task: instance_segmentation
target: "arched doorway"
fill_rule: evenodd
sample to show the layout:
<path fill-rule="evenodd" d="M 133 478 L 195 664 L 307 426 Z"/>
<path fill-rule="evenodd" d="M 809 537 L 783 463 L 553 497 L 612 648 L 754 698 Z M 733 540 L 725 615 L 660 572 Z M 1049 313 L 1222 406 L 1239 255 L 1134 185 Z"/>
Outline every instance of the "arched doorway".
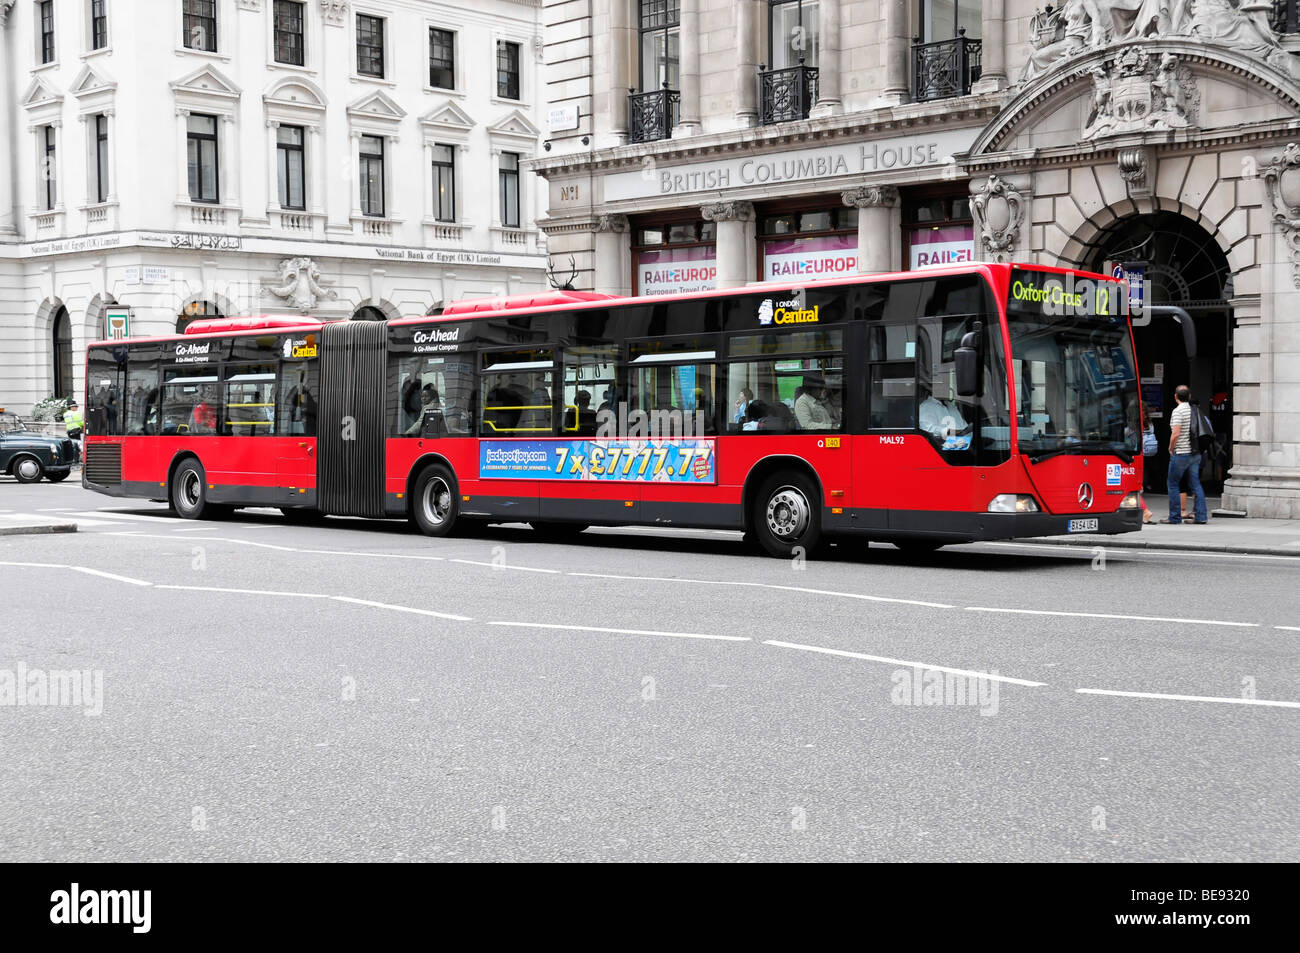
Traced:
<path fill-rule="evenodd" d="M 54 315 L 51 326 L 52 330 L 52 367 L 53 397 L 64 398 L 74 396 L 72 331 L 69 312 L 66 307 L 60 305 Z"/>
<path fill-rule="evenodd" d="M 1174 212 L 1162 211 L 1122 218 L 1101 231 L 1090 245 L 1083 264 L 1092 270 L 1115 274 L 1117 266 L 1142 282 L 1142 305 L 1174 305 L 1190 316 L 1191 328 L 1186 328 L 1180 315 L 1141 313 L 1134 304 L 1134 334 L 1145 406 L 1154 422 L 1161 447 L 1159 455 L 1147 461 L 1148 487 L 1162 489 L 1167 466 L 1168 418 L 1174 406 L 1173 388 L 1186 382 L 1202 410 L 1210 417 L 1222 446 L 1202 472 L 1209 492 L 1220 492 L 1232 458 L 1232 315 L 1233 277 L 1227 258 L 1215 238 L 1198 224 Z"/>
<path fill-rule="evenodd" d="M 362 306 L 354 312 L 351 319 L 359 321 L 384 321 L 388 318 L 383 311 L 378 308 L 371 306 Z"/>
<path fill-rule="evenodd" d="M 225 316 L 217 303 L 211 301 L 195 299 L 188 302 L 183 306 L 178 316 L 176 324 L 176 334 L 183 334 L 187 326 L 194 321 L 204 318 L 221 318 Z"/>

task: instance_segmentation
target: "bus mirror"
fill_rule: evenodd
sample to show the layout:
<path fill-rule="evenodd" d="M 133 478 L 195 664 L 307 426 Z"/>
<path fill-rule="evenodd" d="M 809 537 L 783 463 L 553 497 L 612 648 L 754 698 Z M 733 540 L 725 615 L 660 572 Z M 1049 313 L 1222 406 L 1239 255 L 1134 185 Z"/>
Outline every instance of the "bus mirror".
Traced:
<path fill-rule="evenodd" d="M 964 336 L 961 344 L 954 352 L 956 383 L 956 393 L 959 398 L 973 398 L 978 396 L 979 372 L 979 361 L 977 344 L 978 336 L 972 333 Z"/>

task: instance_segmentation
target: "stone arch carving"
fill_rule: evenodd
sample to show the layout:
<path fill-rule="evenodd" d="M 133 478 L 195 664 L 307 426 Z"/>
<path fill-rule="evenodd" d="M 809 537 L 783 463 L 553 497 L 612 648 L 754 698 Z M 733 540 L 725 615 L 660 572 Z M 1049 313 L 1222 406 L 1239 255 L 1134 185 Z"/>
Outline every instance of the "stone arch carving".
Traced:
<path fill-rule="evenodd" d="M 1143 50 L 1152 63 L 1159 63 L 1164 54 L 1172 54 L 1180 65 L 1190 68 L 1196 78 L 1218 74 L 1224 78 L 1252 84 L 1292 115 L 1300 115 L 1300 85 L 1295 78 L 1268 64 L 1232 50 L 1179 40 L 1149 39 L 1103 48 L 1066 60 L 1025 86 L 979 134 L 967 155 L 972 158 L 1005 151 L 1016 134 L 1035 125 L 1065 103 L 1081 96 L 1093 96 L 1093 70 L 1107 70 L 1125 50 Z"/>

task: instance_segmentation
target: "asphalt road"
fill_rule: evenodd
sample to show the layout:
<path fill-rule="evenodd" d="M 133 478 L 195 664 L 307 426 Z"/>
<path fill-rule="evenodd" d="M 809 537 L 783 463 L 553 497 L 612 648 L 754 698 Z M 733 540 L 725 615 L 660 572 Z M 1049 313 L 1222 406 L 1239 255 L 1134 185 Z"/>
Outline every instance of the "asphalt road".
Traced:
<path fill-rule="evenodd" d="M 959 547 L 911 561 L 889 546 L 837 546 L 826 558 L 796 564 L 754 555 L 734 533 L 592 529 L 570 545 L 541 544 L 526 527 L 497 527 L 452 540 L 426 540 L 402 523 L 333 519 L 318 527 L 289 526 L 273 511 L 244 511 L 228 522 L 176 521 L 162 505 L 108 499 L 69 484 L 25 487 L 0 480 L 0 518 L 26 512 L 78 520 L 78 534 L 0 538 L 0 860 L 914 860 L 1295 861 L 1300 854 L 1300 559 L 994 544 Z M 89 671 L 80 705 L 4 704 L 4 679 Z"/>

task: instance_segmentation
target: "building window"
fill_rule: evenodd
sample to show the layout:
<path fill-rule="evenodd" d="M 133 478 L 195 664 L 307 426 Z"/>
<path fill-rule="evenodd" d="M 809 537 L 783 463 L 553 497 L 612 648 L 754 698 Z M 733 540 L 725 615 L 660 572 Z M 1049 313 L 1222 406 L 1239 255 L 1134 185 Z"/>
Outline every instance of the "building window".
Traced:
<path fill-rule="evenodd" d="M 53 381 L 53 393 L 55 397 L 73 397 L 73 352 L 70 316 L 65 306 L 60 306 L 54 318 L 52 329 Z"/>
<path fill-rule="evenodd" d="M 216 0 L 183 0 L 183 16 L 184 46 L 189 49 L 205 52 L 217 52 L 217 39 Z"/>
<path fill-rule="evenodd" d="M 57 203 L 57 130 L 52 124 L 41 127 L 42 141 L 41 176 L 44 182 L 43 198 L 45 210 L 54 210 Z"/>
<path fill-rule="evenodd" d="M 106 6 L 108 0 L 90 0 L 91 42 L 92 50 L 105 49 L 108 45 L 108 22 Z"/>
<path fill-rule="evenodd" d="M 951 39 L 963 35 L 973 39 L 981 37 L 982 21 L 982 0 L 921 0 L 919 16 L 922 42 L 932 42 Z"/>
<path fill-rule="evenodd" d="M 108 116 L 100 114 L 94 117 L 96 146 L 95 151 L 96 173 L 96 202 L 101 203 L 108 201 L 109 189 L 109 151 Z"/>
<path fill-rule="evenodd" d="M 187 127 L 187 160 L 190 201 L 215 204 L 219 201 L 218 179 L 219 165 L 217 134 L 218 117 L 208 115 L 192 114 L 186 117 Z"/>
<path fill-rule="evenodd" d="M 383 78 L 385 74 L 384 49 L 384 40 L 385 20 L 380 17 L 357 14 L 357 70 L 360 75 Z"/>
<path fill-rule="evenodd" d="M 434 216 L 436 220 L 446 222 L 455 222 L 455 178 L 454 147 L 446 145 L 434 145 L 432 166 L 435 207 Z"/>
<path fill-rule="evenodd" d="M 360 171 L 360 205 L 362 213 L 367 216 L 380 217 L 385 216 L 384 147 L 383 137 L 362 135 L 360 139 L 359 153 Z"/>
<path fill-rule="evenodd" d="M 305 210 L 304 128 L 299 126 L 281 125 L 277 129 L 277 171 L 279 204 L 284 209 Z"/>
<path fill-rule="evenodd" d="M 514 42 L 497 41 L 497 97 L 515 100 L 520 99 L 520 45 Z"/>
<path fill-rule="evenodd" d="M 303 3 L 292 0 L 275 0 L 274 9 L 274 42 L 276 62 L 296 66 L 303 66 L 305 61 L 304 26 Z"/>
<path fill-rule="evenodd" d="M 964 191 L 956 194 L 936 194 L 920 190 L 904 197 L 902 212 L 907 268 L 913 269 L 932 265 L 974 261 L 975 256 L 975 235 L 969 193 Z"/>
<path fill-rule="evenodd" d="M 219 318 L 225 317 L 217 303 L 203 300 L 193 300 L 186 303 L 178 314 L 175 329 L 176 334 L 183 334 L 187 326 L 194 321 L 202 319 Z"/>
<path fill-rule="evenodd" d="M 840 205 L 814 210 L 764 212 L 760 214 L 758 231 L 761 244 L 761 279 L 775 281 L 843 277 L 857 274 L 858 228 L 858 210 Z"/>
<path fill-rule="evenodd" d="M 980 0 L 921 0 L 919 15 L 921 29 L 919 41 L 913 44 L 913 97 L 919 102 L 967 95 L 982 74 L 982 16 Z"/>
<path fill-rule="evenodd" d="M 791 68 L 802 64 L 811 67 L 817 66 L 820 43 L 818 7 L 816 0 L 769 0 L 769 62 L 773 70 Z"/>
<path fill-rule="evenodd" d="M 502 152 L 500 158 L 500 184 L 501 222 L 504 227 L 520 228 L 520 198 L 519 153 Z"/>
<path fill-rule="evenodd" d="M 430 28 L 429 32 L 430 52 L 430 74 L 429 85 L 434 88 L 455 89 L 454 60 L 454 35 L 452 31 Z"/>
<path fill-rule="evenodd" d="M 697 220 L 652 220 L 634 224 L 632 253 L 635 275 L 634 293 L 648 296 L 691 292 L 713 289 L 716 283 L 716 223 Z"/>
<path fill-rule="evenodd" d="M 55 59 L 54 6 L 53 0 L 43 0 L 38 5 L 40 37 L 40 48 L 41 64 L 53 63 Z"/>
<path fill-rule="evenodd" d="M 665 87 L 675 90 L 679 88 L 680 75 L 679 70 L 680 10 L 681 0 L 639 0 L 639 32 L 640 82 L 642 91 L 649 92 Z"/>

